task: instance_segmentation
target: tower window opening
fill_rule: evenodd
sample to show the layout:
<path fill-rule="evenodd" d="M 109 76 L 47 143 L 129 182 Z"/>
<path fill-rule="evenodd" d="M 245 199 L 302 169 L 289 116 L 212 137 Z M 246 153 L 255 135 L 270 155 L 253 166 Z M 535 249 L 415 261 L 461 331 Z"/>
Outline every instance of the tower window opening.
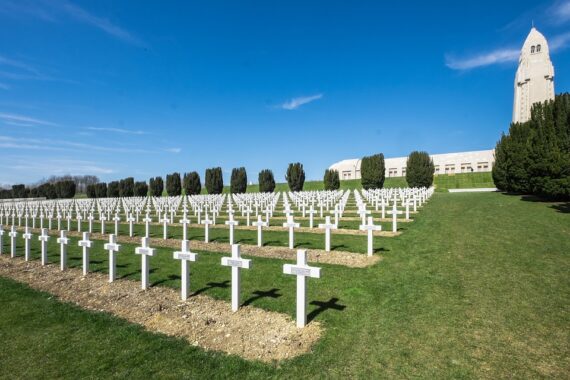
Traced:
<path fill-rule="evenodd" d="M 541 51 L 541 45 L 540 44 L 536 46 L 536 51 L 537 53 Z"/>
<path fill-rule="evenodd" d="M 531 46 L 531 54 L 535 53 L 535 46 Z"/>

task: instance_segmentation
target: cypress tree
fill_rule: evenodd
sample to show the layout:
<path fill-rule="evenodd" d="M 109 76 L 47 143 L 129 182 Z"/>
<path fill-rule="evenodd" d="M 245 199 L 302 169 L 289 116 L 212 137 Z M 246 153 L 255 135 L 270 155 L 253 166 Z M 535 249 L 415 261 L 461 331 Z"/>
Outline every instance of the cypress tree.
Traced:
<path fill-rule="evenodd" d="M 371 156 L 367 156 L 362 158 L 361 165 L 361 182 L 364 189 L 371 189 L 382 188 L 384 183 L 385 177 L 385 168 L 384 155 L 382 153 Z"/>
<path fill-rule="evenodd" d="M 261 171 L 260 171 L 258 176 L 259 190 L 261 192 L 273 192 L 276 186 L 273 173 L 270 169 L 265 169 Z"/>
<path fill-rule="evenodd" d="M 427 152 L 413 151 L 408 157 L 406 167 L 406 180 L 409 187 L 424 187 L 428 188 L 432 186 L 435 169 L 433 161 Z"/>
<path fill-rule="evenodd" d="M 230 186 L 230 191 L 232 194 L 241 193 L 245 193 L 247 189 L 247 175 L 246 170 L 243 166 L 239 168 L 235 168 L 232 170 Z"/>
<path fill-rule="evenodd" d="M 120 180 L 119 185 L 119 196 L 122 197 L 130 197 L 134 196 L 134 177 L 130 177 Z"/>
<path fill-rule="evenodd" d="M 506 146 L 508 142 L 507 136 L 503 133 L 500 140 L 497 142 L 495 150 L 495 161 L 494 165 L 492 169 L 492 175 L 494 183 L 497 188 L 502 191 L 507 191 L 508 187 L 507 180 L 507 157 L 506 155 L 508 150 Z"/>
<path fill-rule="evenodd" d="M 220 166 L 215 168 L 211 168 L 206 170 L 205 181 L 205 186 L 209 194 L 221 194 L 223 190 L 223 181 L 222 170 Z"/>
<path fill-rule="evenodd" d="M 140 197 L 147 197 L 149 188 L 146 182 L 142 181 L 138 182 L 136 182 L 134 186 L 134 195 Z"/>
<path fill-rule="evenodd" d="M 326 169 L 324 175 L 323 181 L 325 190 L 338 190 L 340 187 L 340 180 L 338 170 Z"/>
<path fill-rule="evenodd" d="M 110 181 L 107 187 L 107 197 L 112 198 L 121 196 L 120 195 L 120 185 L 119 181 L 112 181 L 111 183 Z"/>
<path fill-rule="evenodd" d="M 198 173 L 194 171 L 195 172 L 185 173 L 183 180 L 183 185 L 186 195 L 197 195 L 201 193 L 201 184 L 200 177 Z"/>
<path fill-rule="evenodd" d="M 302 163 L 290 163 L 287 170 L 286 177 L 285 177 L 288 183 L 290 190 L 294 192 L 302 191 L 303 189 L 305 178 L 305 174 Z"/>
<path fill-rule="evenodd" d="M 164 188 L 164 184 L 161 176 L 149 179 L 149 186 L 150 194 L 151 196 L 160 197 L 162 196 Z"/>
<path fill-rule="evenodd" d="M 181 195 L 182 187 L 181 182 L 181 178 L 179 173 L 176 172 L 166 176 L 166 190 L 168 195 L 171 196 L 177 196 Z"/>

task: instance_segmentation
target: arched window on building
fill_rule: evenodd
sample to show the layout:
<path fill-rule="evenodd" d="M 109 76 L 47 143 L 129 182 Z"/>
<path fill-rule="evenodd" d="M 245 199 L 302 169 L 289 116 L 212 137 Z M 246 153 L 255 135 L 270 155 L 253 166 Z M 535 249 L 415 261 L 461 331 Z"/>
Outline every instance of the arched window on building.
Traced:
<path fill-rule="evenodd" d="M 536 51 L 538 54 L 541 50 L 541 46 L 539 43 L 536 47 Z"/>
<path fill-rule="evenodd" d="M 531 54 L 534 54 L 535 52 L 535 46 L 533 46 L 535 45 L 531 46 Z"/>

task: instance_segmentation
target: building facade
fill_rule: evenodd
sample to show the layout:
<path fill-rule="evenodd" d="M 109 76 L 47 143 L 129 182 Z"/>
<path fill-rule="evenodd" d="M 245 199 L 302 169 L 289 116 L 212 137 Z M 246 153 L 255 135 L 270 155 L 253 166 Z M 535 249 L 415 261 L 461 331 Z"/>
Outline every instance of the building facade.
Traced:
<path fill-rule="evenodd" d="M 494 163 L 494 149 L 489 150 L 477 151 L 455 153 L 439 154 L 430 155 L 435 165 L 435 175 L 453 175 L 459 173 L 490 172 Z M 340 180 L 361 179 L 360 171 L 361 159 L 350 159 L 341 161 L 330 166 L 330 169 L 339 171 Z M 402 177 L 406 175 L 406 171 L 407 157 L 399 157 L 395 158 L 385 158 L 385 177 Z"/>
<path fill-rule="evenodd" d="M 554 68 L 550 59 L 548 43 L 545 37 L 533 27 L 525 41 L 520 55 L 518 68 L 516 73 L 514 87 L 513 122 L 527 122 L 530 118 L 532 105 L 538 102 L 543 102 L 554 99 Z"/>

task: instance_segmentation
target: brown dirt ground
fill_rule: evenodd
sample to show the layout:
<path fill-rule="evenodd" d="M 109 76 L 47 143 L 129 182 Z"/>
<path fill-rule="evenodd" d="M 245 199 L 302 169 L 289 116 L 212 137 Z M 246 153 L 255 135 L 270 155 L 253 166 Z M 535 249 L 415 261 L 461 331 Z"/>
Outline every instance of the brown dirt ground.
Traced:
<path fill-rule="evenodd" d="M 307 250 L 307 261 L 315 263 L 321 263 L 339 265 L 356 268 L 362 268 L 373 265 L 379 262 L 383 257 L 375 255 L 369 257 L 365 254 L 342 251 Z M 287 247 L 280 247 L 270 246 L 258 247 L 254 245 L 240 245 L 241 253 L 250 256 L 290 260 L 296 260 L 296 250 L 291 250 Z M 192 250 L 231 253 L 231 246 L 227 243 L 210 242 L 206 243 L 202 241 L 192 240 L 190 244 Z M 176 249 L 181 248 L 181 240 L 177 239 L 172 239 L 165 240 L 158 238 L 151 238 L 150 243 L 151 247 L 162 247 Z M 121 236 L 117 237 L 117 243 L 137 244 L 141 244 L 141 237 Z M 89 239 L 98 240 L 108 240 L 108 235 L 103 235 L 99 233 L 92 233 Z M 67 233 L 69 237 L 81 237 L 83 234 L 76 231 L 71 231 Z M 33 234 L 38 234 L 42 231 L 38 229 L 31 229 Z M 57 232 L 52 230 L 49 235 L 57 236 Z M 19 231 L 23 231 L 23 228 L 18 228 Z"/>
<path fill-rule="evenodd" d="M 0 258 L 0 275 L 28 284 L 32 288 L 50 293 L 58 297 L 61 301 L 74 303 L 86 309 L 107 312 L 136 324 L 141 325 L 149 331 L 184 338 L 191 344 L 206 349 L 238 355 L 246 359 L 267 362 L 284 360 L 309 352 L 322 335 L 323 329 L 318 322 L 311 322 L 304 328 L 298 329 L 290 317 L 280 313 L 267 311 L 250 306 L 243 307 L 236 313 L 232 312 L 229 302 L 221 301 L 202 295 L 196 295 L 185 301 L 181 301 L 176 290 L 158 286 L 145 291 L 141 290 L 139 283 L 129 280 L 118 280 L 111 284 L 107 282 L 107 276 L 100 273 L 91 273 L 84 278 L 79 269 L 68 269 L 62 273 L 56 265 L 49 265 L 42 267 L 38 261 L 26 262 L 21 258 L 11 259 L 4 254 Z"/>

